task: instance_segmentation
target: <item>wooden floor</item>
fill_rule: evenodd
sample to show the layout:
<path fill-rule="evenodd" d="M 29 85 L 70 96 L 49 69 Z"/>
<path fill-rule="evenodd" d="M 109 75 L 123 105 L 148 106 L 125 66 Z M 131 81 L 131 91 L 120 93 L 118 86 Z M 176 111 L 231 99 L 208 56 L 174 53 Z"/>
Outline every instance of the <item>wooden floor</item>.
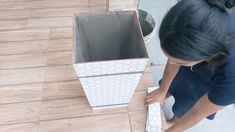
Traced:
<path fill-rule="evenodd" d="M 93 112 L 89 106 L 80 84 L 71 65 L 72 61 L 71 57 L 72 41 L 72 27 L 73 23 L 72 18 L 75 12 L 77 13 L 95 11 L 106 10 L 105 0 L 98 0 L 0 0 L 0 132 L 144 132 L 146 119 L 146 108 L 144 104 L 146 93 L 146 88 L 153 85 L 153 81 L 151 77 L 150 69 L 148 67 L 146 70 L 128 108 L 122 108 L 94 111 Z"/>

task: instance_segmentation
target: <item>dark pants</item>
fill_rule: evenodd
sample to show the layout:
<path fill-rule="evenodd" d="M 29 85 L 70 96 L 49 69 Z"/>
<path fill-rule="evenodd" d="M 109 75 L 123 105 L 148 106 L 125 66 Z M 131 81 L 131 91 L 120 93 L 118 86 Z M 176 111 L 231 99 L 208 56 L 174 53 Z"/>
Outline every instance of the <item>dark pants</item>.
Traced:
<path fill-rule="evenodd" d="M 181 117 L 188 111 L 193 107 L 200 98 L 211 90 L 211 86 L 209 81 L 212 73 L 206 69 L 205 64 L 199 64 L 195 66 L 195 71 L 190 71 L 192 70 L 188 67 L 181 67 L 179 71 L 173 81 L 170 87 L 169 92 L 169 93 L 173 95 L 175 99 L 175 104 L 174 104 L 172 109 L 175 116 L 180 118 Z M 207 117 L 207 118 L 211 120 L 213 120 L 215 115 L 216 114 L 213 114 Z M 161 84 L 161 80 L 160 79 L 159 84 L 160 85 Z"/>

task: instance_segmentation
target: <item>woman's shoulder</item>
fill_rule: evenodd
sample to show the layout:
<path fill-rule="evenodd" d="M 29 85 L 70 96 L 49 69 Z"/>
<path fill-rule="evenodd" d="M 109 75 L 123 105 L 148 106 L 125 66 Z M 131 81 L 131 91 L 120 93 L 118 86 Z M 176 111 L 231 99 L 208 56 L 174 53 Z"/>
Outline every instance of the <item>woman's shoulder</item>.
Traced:
<path fill-rule="evenodd" d="M 233 44 L 232 43 L 232 48 L 230 52 L 230 54 L 227 60 L 221 65 L 217 67 L 215 71 L 217 71 L 214 73 L 221 74 L 228 76 L 235 76 L 235 37 L 234 39 L 235 35 L 235 13 L 231 13 L 230 16 L 230 27 L 232 28 L 230 28 L 232 35 L 231 37 L 233 38 L 231 39 Z"/>

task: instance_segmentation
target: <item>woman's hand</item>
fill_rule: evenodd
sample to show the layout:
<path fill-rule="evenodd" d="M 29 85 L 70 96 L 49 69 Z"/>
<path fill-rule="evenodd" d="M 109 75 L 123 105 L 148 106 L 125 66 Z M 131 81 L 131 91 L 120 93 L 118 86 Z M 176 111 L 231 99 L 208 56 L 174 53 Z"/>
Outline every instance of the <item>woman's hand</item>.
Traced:
<path fill-rule="evenodd" d="M 175 65 L 170 63 L 169 59 L 168 59 L 164 72 L 162 82 L 160 88 L 155 90 L 149 94 L 148 95 L 146 99 L 146 105 L 149 105 L 153 103 L 158 102 L 163 103 L 161 102 L 165 101 L 166 96 L 172 82 L 178 72 L 180 67 L 179 65 Z"/>
<path fill-rule="evenodd" d="M 164 102 L 164 101 L 166 97 L 167 91 L 166 93 L 163 89 L 162 91 L 162 88 L 159 88 L 155 90 L 148 94 L 146 98 L 146 106 L 147 106 L 153 103 L 160 102 L 160 103 Z"/>

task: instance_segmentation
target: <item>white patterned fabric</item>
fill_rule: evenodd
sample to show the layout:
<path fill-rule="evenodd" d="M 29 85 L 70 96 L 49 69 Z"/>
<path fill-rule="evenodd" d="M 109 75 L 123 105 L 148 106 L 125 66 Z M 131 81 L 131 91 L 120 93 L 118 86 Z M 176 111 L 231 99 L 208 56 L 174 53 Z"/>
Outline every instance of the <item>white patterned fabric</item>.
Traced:
<path fill-rule="evenodd" d="M 84 90 L 91 106 L 94 107 L 107 107 L 111 105 L 118 105 L 127 104 L 129 103 L 142 74 L 140 73 L 138 74 L 130 74 L 120 75 L 106 76 L 96 77 L 84 78 L 80 78 L 81 83 Z"/>
<path fill-rule="evenodd" d="M 144 71 L 145 68 L 148 61 L 148 59 L 144 58 L 146 59 L 127 59 L 121 60 L 105 61 L 95 62 L 79 63 L 73 64 L 74 68 L 76 72 L 79 77 L 90 76 L 102 75 L 113 74 L 127 73 L 134 72 L 139 72 Z"/>
<path fill-rule="evenodd" d="M 155 103 L 150 105 L 149 105 L 148 109 L 148 113 L 146 125 L 146 131 L 151 132 L 161 132 L 161 116 L 160 107 L 160 103 Z M 151 87 L 149 88 L 148 89 L 148 93 L 152 92 L 154 90 L 158 88 L 156 87 Z"/>
<path fill-rule="evenodd" d="M 90 104 L 94 108 L 109 108 L 115 106 L 127 106 L 129 103 L 138 84 L 142 74 L 148 62 L 147 58 L 142 59 L 128 59 L 118 60 L 106 61 L 102 61 L 83 63 L 79 63 L 73 64 L 74 68 L 84 90 Z"/>

